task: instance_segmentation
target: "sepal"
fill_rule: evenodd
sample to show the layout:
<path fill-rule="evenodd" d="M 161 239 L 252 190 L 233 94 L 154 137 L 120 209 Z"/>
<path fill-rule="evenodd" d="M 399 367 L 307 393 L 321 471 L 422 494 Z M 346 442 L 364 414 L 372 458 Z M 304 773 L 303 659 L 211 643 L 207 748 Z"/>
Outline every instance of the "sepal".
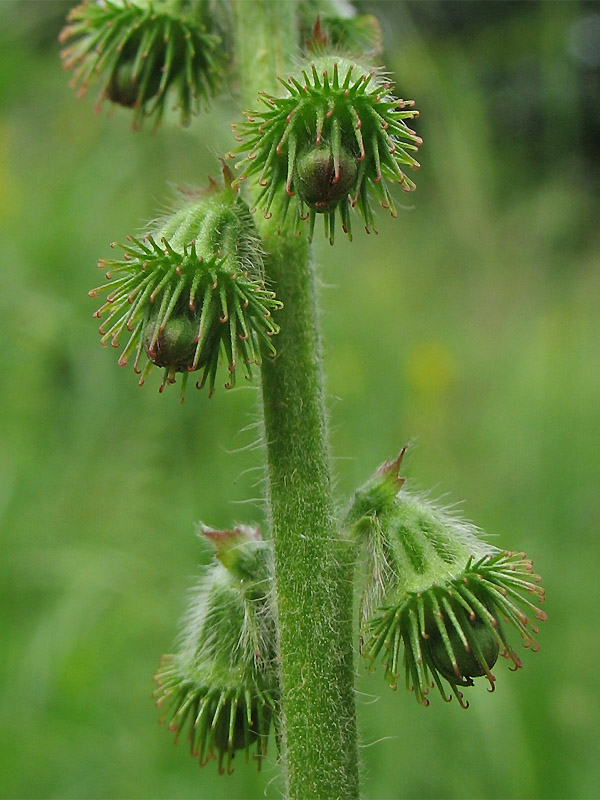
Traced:
<path fill-rule="evenodd" d="M 230 772 L 236 751 L 244 751 L 246 761 L 254 758 L 259 769 L 266 755 L 270 726 L 277 712 L 278 692 L 274 661 L 274 625 L 269 604 L 271 583 L 267 550 L 256 528 L 250 537 L 244 537 L 245 526 L 237 526 L 228 540 L 246 548 L 244 579 L 222 562 L 228 547 L 217 549 L 217 555 L 204 570 L 186 618 L 178 652 L 163 657 L 155 678 L 157 685 L 155 697 L 163 711 L 161 719 L 176 736 L 176 744 L 182 733 L 186 733 L 192 754 L 202 765 L 216 759 L 219 772 Z M 226 531 L 211 531 L 221 544 L 227 540 Z M 253 560 L 251 550 L 262 555 Z"/>
<path fill-rule="evenodd" d="M 479 529 L 425 499 L 407 492 L 398 473 L 404 450 L 395 461 L 386 461 L 356 494 L 346 519 L 364 559 L 364 582 L 360 605 L 360 651 L 371 667 L 380 659 L 384 664 L 386 681 L 395 688 L 399 675 L 404 672 L 406 684 L 420 702 L 427 705 L 429 689 L 435 684 L 446 701 L 454 694 L 465 708 L 461 687 L 473 686 L 473 678 L 486 676 L 493 690 L 495 679 L 492 669 L 500 654 L 512 662 L 512 670 L 521 667 L 522 662 L 506 636 L 505 627 L 516 629 L 526 647 L 537 650 L 537 622 L 547 618 L 538 605 L 544 601 L 544 592 L 530 560 L 522 553 L 502 551 L 483 540 Z M 450 686 L 449 695 L 444 686 L 444 682 Z"/>
<path fill-rule="evenodd" d="M 247 378 L 252 379 L 252 365 L 261 363 L 261 354 L 276 355 L 272 339 L 279 329 L 271 314 L 282 305 L 265 285 L 262 268 L 262 248 L 253 220 L 245 203 L 228 184 L 221 188 L 213 182 L 206 191 L 181 193 L 181 207 L 154 223 L 151 232 L 142 237 L 128 237 L 128 242 L 119 246 L 124 251 L 123 259 L 100 259 L 99 268 L 108 270 L 106 283 L 90 291 L 90 297 L 106 292 L 106 300 L 94 313 L 95 318 L 105 317 L 99 329 L 102 345 L 120 346 L 121 337 L 127 337 L 118 365 L 124 366 L 133 358 L 134 371 L 140 375 L 141 386 L 154 365 L 163 368 L 162 391 L 165 385 L 175 383 L 177 373 L 182 373 L 181 400 L 184 394 L 189 372 L 201 371 L 197 389 L 208 383 L 210 396 L 214 390 L 220 355 L 224 356 L 228 367 L 227 389 L 235 386 L 237 369 L 240 364 Z"/>
<path fill-rule="evenodd" d="M 61 43 L 70 42 L 61 53 L 65 69 L 73 71 L 72 87 L 78 89 L 78 96 L 85 94 L 90 83 L 101 80 L 97 111 L 105 99 L 134 110 L 134 127 L 139 128 L 146 116 L 154 116 L 156 128 L 165 112 L 167 96 L 174 96 L 184 125 L 189 124 L 192 114 L 197 113 L 219 89 L 224 58 L 208 2 L 199 0 L 186 12 L 184 3 L 177 3 L 172 0 L 85 0 L 69 12 L 67 23 L 60 36 Z"/>
<path fill-rule="evenodd" d="M 249 586 L 257 585 L 264 595 L 264 586 L 269 576 L 269 565 L 271 552 L 267 543 L 262 540 L 259 527 L 255 526 L 238 525 L 230 530 L 220 530 L 214 529 L 201 523 L 199 527 L 200 534 L 206 538 L 216 549 L 216 557 L 230 573 L 245 584 L 244 591 L 248 592 Z"/>
<path fill-rule="evenodd" d="M 333 243 L 338 215 L 344 232 L 351 236 L 351 209 L 357 207 L 368 233 L 375 228 L 370 197 L 374 197 L 395 216 L 396 208 L 386 181 L 396 182 L 406 191 L 414 190 L 415 185 L 404 172 L 404 167 L 416 168 L 420 165 L 411 154 L 423 141 L 405 122 L 419 116 L 412 101 L 395 99 L 391 94 L 393 87 L 381 71 L 336 53 L 320 55 L 287 79 L 278 78 L 285 95 L 259 94 L 264 109 L 247 112 L 245 121 L 233 127 L 240 145 L 230 154 L 247 153 L 237 166 L 240 170 L 239 180 L 251 179 L 259 184 L 256 204 L 268 219 L 275 213 L 280 226 L 290 213 L 295 227 L 300 230 L 301 220 L 308 220 L 308 236 L 312 239 L 317 213 L 323 216 L 326 237 Z"/>
<path fill-rule="evenodd" d="M 527 595 L 532 595 L 538 603 L 544 601 L 544 592 L 538 584 L 539 576 L 533 574 L 531 561 L 522 554 L 505 551 L 483 557 L 476 561 L 470 559 L 458 576 L 430 586 L 422 591 L 397 592 L 395 602 L 379 607 L 366 622 L 362 654 L 373 665 L 380 657 L 384 663 L 386 681 L 395 689 L 400 674 L 404 672 L 406 686 L 424 706 L 429 704 L 428 693 L 434 684 L 447 702 L 453 693 L 462 707 L 468 707 L 460 688 L 472 686 L 474 677 L 486 676 L 493 692 L 496 679 L 492 671 L 499 654 L 510 661 L 512 671 L 522 667 L 522 662 L 505 634 L 505 625 L 513 626 L 519 633 L 525 646 L 535 651 L 540 648 L 534 635 L 538 632 L 536 621 L 546 620 L 546 615 Z M 443 680 L 449 685 L 450 691 L 445 690 Z"/>
<path fill-rule="evenodd" d="M 349 13 L 352 9 L 347 3 L 342 5 L 338 3 L 309 0 L 304 0 L 298 5 L 301 19 L 301 31 L 304 36 L 307 53 L 321 54 L 325 48 L 342 52 L 361 54 L 367 53 L 381 54 L 383 47 L 383 34 L 378 20 L 374 15 Z"/>
<path fill-rule="evenodd" d="M 395 460 L 387 460 L 380 466 L 369 480 L 355 492 L 351 506 L 347 516 L 347 524 L 354 525 L 364 518 L 376 517 L 394 504 L 395 499 L 405 482 L 405 478 L 400 476 L 399 472 L 407 447 L 404 447 Z"/>
<path fill-rule="evenodd" d="M 161 720 L 176 737 L 176 745 L 181 734 L 186 730 L 192 756 L 203 766 L 216 759 L 219 773 L 232 773 L 232 763 L 237 751 L 243 751 L 246 763 L 253 759 L 259 770 L 267 754 L 268 737 L 276 703 L 272 690 L 253 679 L 249 679 L 241 672 L 232 670 L 219 681 L 212 670 L 191 670 L 178 656 L 167 655 L 162 658 L 160 667 L 155 676 L 157 704 L 164 709 Z"/>

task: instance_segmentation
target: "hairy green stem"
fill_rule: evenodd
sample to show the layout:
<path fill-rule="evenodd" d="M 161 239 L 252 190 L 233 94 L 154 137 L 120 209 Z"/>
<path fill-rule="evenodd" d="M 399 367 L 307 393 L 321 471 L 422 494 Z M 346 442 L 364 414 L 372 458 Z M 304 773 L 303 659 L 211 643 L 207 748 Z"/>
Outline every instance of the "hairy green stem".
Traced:
<path fill-rule="evenodd" d="M 290 798 L 351 798 L 357 794 L 351 624 L 351 611 L 340 607 L 341 601 L 351 599 L 346 590 L 350 575 L 339 565 L 345 544 L 339 539 L 333 509 L 320 359 L 320 346 L 315 317 L 315 280 L 306 246 L 299 246 L 297 238 L 283 238 L 270 244 L 269 276 L 285 306 L 278 319 L 283 331 L 278 335 L 278 358 L 274 361 L 265 360 L 262 376 L 265 433 L 267 442 L 270 509 L 274 543 L 282 689 L 285 726 L 285 758 Z"/>
<path fill-rule="evenodd" d="M 314 269 L 308 244 L 288 229 L 278 234 L 273 223 L 259 223 L 267 255 L 267 280 L 285 306 L 276 319 L 282 328 L 277 338 L 277 359 L 265 359 L 262 370 L 262 391 L 268 464 L 268 495 L 275 559 L 276 591 L 283 718 L 283 761 L 288 797 L 298 800 L 349 800 L 358 796 L 358 770 L 352 638 L 351 552 L 339 533 L 332 496 Z M 245 105 L 254 107 L 258 88 L 269 89 L 277 72 L 283 70 L 296 50 L 297 31 L 294 2 L 239 2 L 235 3 L 239 67 Z"/>

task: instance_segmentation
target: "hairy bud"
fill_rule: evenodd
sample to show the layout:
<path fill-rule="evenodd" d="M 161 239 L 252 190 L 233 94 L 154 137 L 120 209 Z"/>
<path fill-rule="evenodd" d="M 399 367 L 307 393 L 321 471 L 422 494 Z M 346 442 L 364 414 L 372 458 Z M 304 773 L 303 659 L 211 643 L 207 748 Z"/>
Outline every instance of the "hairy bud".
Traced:
<path fill-rule="evenodd" d="M 101 343 L 119 347 L 121 335 L 128 338 L 118 363 L 123 367 L 133 356 L 135 372 L 141 373 L 140 386 L 154 365 L 164 368 L 161 392 L 166 384 L 175 382 L 177 372 L 182 374 L 182 400 L 189 372 L 202 371 L 197 388 L 208 382 L 210 395 L 214 389 L 220 354 L 226 358 L 228 367 L 227 389 L 235 385 L 237 367 L 240 362 L 248 380 L 252 377 L 252 364 L 261 363 L 261 353 L 276 354 L 271 338 L 279 330 L 270 313 L 282 306 L 264 285 L 260 241 L 248 208 L 229 185 L 219 188 L 215 182 L 207 190 L 188 194 L 182 207 L 155 223 L 153 232 L 143 238 L 129 237 L 122 260 L 102 259 L 98 266 L 108 268 L 107 283 L 90 291 L 91 297 L 106 291 L 106 301 L 93 315 L 105 318 L 100 327 Z M 140 364 L 146 356 L 145 368 Z"/>
<path fill-rule="evenodd" d="M 158 705 L 164 709 L 161 719 L 177 737 L 186 729 L 192 755 L 203 765 L 216 759 L 219 772 L 231 771 L 235 752 L 244 750 L 247 762 L 254 747 L 253 757 L 259 769 L 266 754 L 271 721 L 277 709 L 277 680 L 274 665 L 274 624 L 269 606 L 270 578 L 270 553 L 257 528 L 240 526 L 231 531 L 216 531 L 202 526 L 202 533 L 217 546 L 217 556 L 205 569 L 188 612 L 178 654 L 164 656 L 155 677 L 158 687 L 155 693 Z M 236 569 L 241 559 L 244 564 L 244 580 Z"/>
<path fill-rule="evenodd" d="M 522 667 L 522 662 L 508 640 L 503 627 L 503 621 L 518 631 L 526 647 L 538 650 L 536 621 L 547 617 L 529 597 L 543 603 L 544 591 L 538 586 L 539 576 L 534 575 L 531 561 L 522 553 L 502 551 L 481 540 L 477 529 L 422 498 L 410 494 L 403 489 L 404 479 L 397 476 L 404 450 L 396 461 L 385 463 L 356 494 L 347 519 L 366 557 L 365 580 L 361 604 L 361 652 L 372 665 L 383 654 L 386 680 L 395 688 L 399 675 L 403 670 L 407 686 L 421 703 L 427 705 L 430 686 L 434 683 L 446 701 L 454 694 L 463 707 L 468 707 L 459 688 L 473 686 L 473 678 L 486 676 L 493 690 L 496 680 L 491 670 L 500 655 L 511 661 L 513 670 Z M 451 694 L 447 695 L 441 679 L 449 683 Z"/>
<path fill-rule="evenodd" d="M 332 244 L 334 239 L 336 213 L 341 219 L 343 230 L 351 235 L 350 209 L 357 206 L 368 232 L 374 229 L 370 196 L 374 197 L 395 216 L 396 208 L 385 181 L 397 182 L 407 192 L 416 187 L 403 170 L 404 165 L 416 169 L 419 165 L 411 154 L 423 141 L 405 122 L 418 116 L 413 102 L 391 97 L 393 86 L 379 71 L 337 54 L 318 54 L 306 67 L 286 80 L 278 79 L 287 95 L 274 96 L 263 93 L 259 96 L 266 109 L 247 112 L 245 121 L 234 127 L 240 145 L 232 152 L 248 154 L 236 165 L 241 169 L 240 179 L 256 179 L 260 187 L 257 204 L 268 218 L 275 207 L 282 223 L 292 205 L 296 229 L 304 218 L 309 220 L 309 239 L 313 236 L 316 213 L 324 213 L 325 233 Z"/>
<path fill-rule="evenodd" d="M 67 25 L 60 34 L 60 42 L 69 44 L 62 51 L 64 67 L 73 71 L 72 85 L 83 96 L 92 81 L 102 81 L 97 109 L 104 99 L 134 110 L 134 127 L 140 127 L 145 116 L 153 116 L 157 126 L 164 114 L 167 95 L 173 95 L 180 110 L 182 124 L 189 124 L 192 114 L 198 112 L 219 89 L 223 53 L 208 1 L 200 0 L 186 9 L 186 4 L 163 0 L 85 0 L 70 12 Z"/>

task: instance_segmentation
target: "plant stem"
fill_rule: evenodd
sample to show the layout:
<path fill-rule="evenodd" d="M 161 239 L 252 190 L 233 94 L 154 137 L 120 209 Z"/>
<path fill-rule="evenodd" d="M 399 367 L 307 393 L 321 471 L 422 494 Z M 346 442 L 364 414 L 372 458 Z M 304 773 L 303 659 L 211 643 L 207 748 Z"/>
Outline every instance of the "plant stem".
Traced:
<path fill-rule="evenodd" d="M 262 372 L 265 435 L 267 442 L 270 511 L 274 544 L 281 675 L 285 731 L 285 753 L 289 795 L 294 798 L 352 798 L 357 792 L 351 625 L 347 626 L 340 604 L 345 587 L 339 584 L 345 578 L 339 564 L 344 544 L 339 540 L 333 513 L 320 358 L 320 343 L 316 325 L 314 272 L 305 247 L 299 248 L 296 238 L 283 238 L 270 244 L 269 277 L 285 306 L 278 319 L 282 329 L 278 337 L 278 358 L 274 361 L 265 360 Z"/>
<path fill-rule="evenodd" d="M 307 241 L 297 238 L 289 228 L 278 234 L 272 222 L 259 223 L 266 252 L 267 281 L 285 305 L 276 318 L 282 329 L 277 338 L 277 359 L 265 358 L 262 369 L 262 391 L 268 466 L 268 497 L 274 549 L 283 731 L 282 754 L 288 797 L 298 800 L 348 800 L 358 797 L 358 770 L 352 639 L 351 551 L 338 533 L 332 496 L 314 269 Z M 295 2 L 245 2 L 235 2 L 238 62 L 245 104 L 255 106 L 257 88 L 269 89 L 296 49 Z"/>

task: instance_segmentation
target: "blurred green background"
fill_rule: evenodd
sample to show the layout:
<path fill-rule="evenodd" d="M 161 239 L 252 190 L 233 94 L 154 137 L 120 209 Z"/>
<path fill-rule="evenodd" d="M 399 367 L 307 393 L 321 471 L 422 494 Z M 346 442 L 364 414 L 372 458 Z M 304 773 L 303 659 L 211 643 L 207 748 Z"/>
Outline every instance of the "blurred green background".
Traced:
<path fill-rule="evenodd" d="M 526 550 L 543 576 L 548 598 L 539 654 L 524 653 L 524 669 L 514 676 L 500 663 L 495 694 L 480 686 L 470 691 L 468 712 L 435 696 L 426 710 L 403 690 L 391 694 L 380 675 L 360 676 L 358 693 L 366 798 L 599 798 L 600 680 L 599 576 L 600 322 L 600 4 L 577 2 L 363 3 L 384 21 L 388 66 L 398 80 L 398 95 L 416 98 L 423 144 L 417 192 L 395 222 L 381 214 L 378 238 L 356 231 L 354 243 L 316 244 L 322 282 L 322 316 L 335 471 L 340 502 L 383 461 L 410 440 L 409 485 L 453 503 L 507 548 Z M 232 778 L 218 778 L 214 765 L 201 769 L 158 723 L 151 681 L 161 653 L 170 651 L 203 550 L 193 531 L 197 520 L 224 527 L 238 521 L 263 521 L 256 389 L 220 390 L 212 400 L 192 389 L 181 407 L 176 389 L 158 395 L 158 373 L 140 390 L 131 370 L 118 370 L 115 352 L 100 349 L 87 290 L 102 280 L 94 265 L 110 243 L 138 230 L 161 207 L 171 185 L 197 185 L 218 172 L 215 157 L 232 146 L 228 122 L 237 115 L 235 99 L 226 97 L 187 131 L 168 121 L 158 133 L 132 133 L 127 112 L 93 115 L 94 92 L 77 102 L 61 69 L 56 38 L 69 2 L 0 2 L 0 376 L 0 598 L 0 795 L 9 798 L 276 798 L 282 789 L 273 757 L 260 774 L 239 762 Z"/>

